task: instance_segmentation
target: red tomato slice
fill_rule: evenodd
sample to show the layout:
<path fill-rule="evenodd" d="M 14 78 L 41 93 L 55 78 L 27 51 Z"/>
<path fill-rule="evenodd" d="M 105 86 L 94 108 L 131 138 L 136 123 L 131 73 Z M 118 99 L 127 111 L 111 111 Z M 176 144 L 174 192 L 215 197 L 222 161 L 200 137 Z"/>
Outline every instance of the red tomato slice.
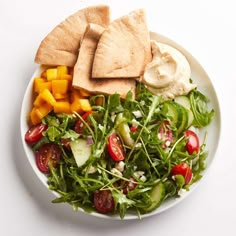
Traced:
<path fill-rule="evenodd" d="M 84 124 L 80 118 L 76 123 L 74 128 L 75 132 L 80 133 L 78 134 L 83 134 L 85 128 L 86 128 Z M 87 112 L 82 115 L 82 119 L 85 121 L 86 121 L 88 117 L 92 112 L 93 111 L 89 111 Z"/>
<path fill-rule="evenodd" d="M 115 133 L 111 134 L 108 138 L 108 151 L 111 157 L 114 161 L 120 161 L 124 160 L 125 156 L 124 152 L 119 136 Z"/>
<path fill-rule="evenodd" d="M 42 132 L 46 130 L 48 126 L 46 124 L 40 123 L 40 124 L 32 126 L 33 127 L 29 128 L 25 135 L 25 141 L 28 143 L 33 143 L 39 141 L 42 137 Z"/>
<path fill-rule="evenodd" d="M 171 173 L 173 176 L 176 175 L 182 175 L 185 179 L 185 184 L 187 184 L 191 181 L 192 177 L 192 171 L 190 167 L 187 165 L 189 164 L 183 163 L 180 164 L 173 167 Z"/>
<path fill-rule="evenodd" d="M 113 211 L 115 204 L 114 199 L 110 190 L 101 190 L 99 191 L 95 191 L 94 196 L 94 206 L 97 211 L 101 213 L 106 214 Z"/>
<path fill-rule="evenodd" d="M 135 180 L 132 176 L 130 179 L 130 181 L 125 182 L 125 187 L 124 185 L 123 192 L 124 194 L 128 194 L 128 192 L 132 191 L 136 188 L 137 184 L 136 185 Z"/>
<path fill-rule="evenodd" d="M 52 162 L 52 166 L 55 167 L 56 167 L 57 163 L 61 156 L 61 151 L 60 147 L 56 144 L 52 144 L 48 143 L 42 146 L 36 154 L 36 164 L 39 170 L 44 173 L 46 174 L 50 172 L 48 164 L 50 163 L 48 162 Z"/>
<path fill-rule="evenodd" d="M 184 133 L 187 138 L 186 147 L 187 150 L 190 155 L 194 152 L 198 153 L 200 148 L 200 144 L 199 139 L 197 135 L 197 134 L 190 130 L 186 130 L 188 131 L 184 131 L 186 132 Z"/>

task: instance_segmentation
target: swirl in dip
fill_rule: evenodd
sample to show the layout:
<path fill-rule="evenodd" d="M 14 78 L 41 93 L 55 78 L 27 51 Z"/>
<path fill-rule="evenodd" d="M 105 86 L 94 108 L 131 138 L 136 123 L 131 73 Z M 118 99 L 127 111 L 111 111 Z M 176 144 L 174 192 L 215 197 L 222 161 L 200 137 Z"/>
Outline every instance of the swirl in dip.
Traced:
<path fill-rule="evenodd" d="M 197 86 L 191 83 L 190 84 L 191 71 L 190 66 L 185 56 L 176 49 L 168 45 L 151 40 L 151 44 L 152 54 L 153 56 L 152 61 L 146 65 L 143 77 L 141 79 L 142 81 L 147 87 L 150 92 L 156 95 L 161 96 L 165 99 L 173 99 L 177 96 L 189 94 L 188 93 Z"/>

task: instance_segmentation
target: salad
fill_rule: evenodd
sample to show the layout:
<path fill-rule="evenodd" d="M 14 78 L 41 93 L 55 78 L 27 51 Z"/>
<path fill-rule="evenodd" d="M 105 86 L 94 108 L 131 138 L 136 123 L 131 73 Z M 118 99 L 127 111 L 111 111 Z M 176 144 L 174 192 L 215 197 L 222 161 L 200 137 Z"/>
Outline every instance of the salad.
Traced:
<path fill-rule="evenodd" d="M 107 96 L 100 94 L 89 96 L 90 110 L 81 113 L 73 112 L 73 114 L 49 112 L 39 123 L 31 126 L 25 135 L 25 140 L 31 147 L 34 153 L 37 166 L 41 172 L 48 176 L 48 188 L 60 194 L 52 203 L 58 203 L 65 202 L 70 204 L 74 210 L 81 208 L 88 212 L 98 212 L 104 214 L 119 214 L 122 220 L 125 216 L 127 211 L 135 211 L 139 217 L 143 214 L 153 211 L 169 198 L 179 198 L 182 190 L 188 191 L 191 185 L 201 178 L 201 174 L 205 167 L 205 160 L 208 154 L 206 148 L 206 133 L 202 141 L 198 136 L 198 131 L 207 126 L 211 121 L 214 115 L 214 110 L 208 108 L 208 98 L 196 88 L 191 91 L 186 95 L 179 96 L 171 100 L 166 100 L 149 92 L 143 83 L 137 83 L 136 94 L 128 93 L 126 99 L 122 99 L 118 93 Z"/>

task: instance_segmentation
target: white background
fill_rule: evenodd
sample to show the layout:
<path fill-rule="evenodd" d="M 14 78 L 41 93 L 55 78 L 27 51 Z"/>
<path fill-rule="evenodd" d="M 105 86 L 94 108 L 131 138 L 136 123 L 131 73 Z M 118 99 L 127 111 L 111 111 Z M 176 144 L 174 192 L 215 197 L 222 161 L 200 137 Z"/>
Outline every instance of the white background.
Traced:
<path fill-rule="evenodd" d="M 167 235 L 236 235 L 235 225 L 236 221 L 235 213 L 236 209 L 236 193 L 235 128 L 236 114 L 235 110 L 236 88 L 234 84 L 236 77 L 236 14 L 233 0 L 199 0 L 195 1 L 187 0 L 165 0 L 147 1 L 137 0 L 95 1 L 42 0 L 38 1 L 20 0 L 0 0 L 0 111 L 1 149 L 0 164 L 0 235 L 5 236 L 22 235 L 26 236 L 31 235 L 64 235 L 68 236 L 77 235 Z M 222 123 L 222 130 L 219 149 L 209 172 L 195 191 L 189 197 L 173 208 L 159 215 L 141 220 L 129 221 L 108 221 L 80 213 L 73 213 L 71 209 L 63 205 L 55 205 L 51 203 L 53 196 L 40 182 L 31 168 L 25 156 L 20 138 L 20 124 L 19 117 L 23 95 L 30 78 L 36 67 L 34 60 L 35 53 L 40 42 L 52 28 L 70 14 L 87 5 L 92 5 L 97 3 L 110 3 L 114 18 L 125 14 L 132 10 L 141 7 L 146 8 L 149 28 L 172 39 L 192 53 L 206 70 L 212 81 L 217 92 L 221 107 Z"/>

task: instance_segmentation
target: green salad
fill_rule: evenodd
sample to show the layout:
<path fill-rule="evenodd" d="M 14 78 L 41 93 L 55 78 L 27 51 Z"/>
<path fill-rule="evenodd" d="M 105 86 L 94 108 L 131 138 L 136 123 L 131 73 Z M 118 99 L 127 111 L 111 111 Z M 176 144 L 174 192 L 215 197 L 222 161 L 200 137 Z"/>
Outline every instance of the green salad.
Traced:
<path fill-rule="evenodd" d="M 181 190 L 189 190 L 190 186 L 201 178 L 201 174 L 205 167 L 205 160 L 208 154 L 206 148 L 206 138 L 200 141 L 197 131 L 209 124 L 214 116 L 214 110 L 208 109 L 208 98 L 195 88 L 188 95 L 177 97 L 173 100 L 166 101 L 150 93 L 143 84 L 138 84 L 135 97 L 132 93 L 128 93 L 125 100 L 121 99 L 119 93 L 108 96 L 96 95 L 89 97 L 92 110 L 83 114 L 56 114 L 52 112 L 42 119 L 42 123 L 31 127 L 25 135 L 25 139 L 35 153 L 37 167 L 48 177 L 48 188 L 60 194 L 52 203 L 67 202 L 75 209 L 81 208 L 88 212 L 98 212 L 104 214 L 119 214 L 123 220 L 127 211 L 136 212 L 138 216 L 151 212 L 160 206 L 166 199 L 180 197 Z"/>

